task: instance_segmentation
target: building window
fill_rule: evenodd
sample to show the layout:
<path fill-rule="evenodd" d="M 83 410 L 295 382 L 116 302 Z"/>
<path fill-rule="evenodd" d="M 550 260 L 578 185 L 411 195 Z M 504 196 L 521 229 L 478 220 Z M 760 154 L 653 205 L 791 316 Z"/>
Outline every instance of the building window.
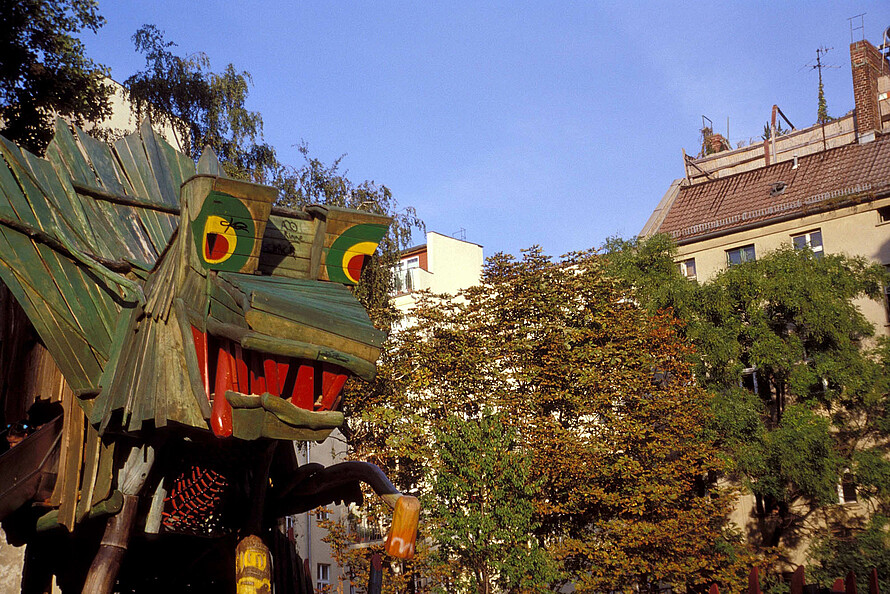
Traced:
<path fill-rule="evenodd" d="M 877 211 L 879 218 L 879 222 L 882 223 L 890 222 L 890 206 L 883 206 L 885 207 L 878 208 Z"/>
<path fill-rule="evenodd" d="M 823 256 L 823 247 L 821 230 L 817 229 L 800 235 L 792 236 L 792 242 L 795 250 L 801 250 L 808 248 L 812 251 L 815 257 L 820 258 Z"/>
<path fill-rule="evenodd" d="M 848 472 L 844 472 L 841 482 L 838 486 L 839 503 L 853 503 L 857 501 L 856 485 L 852 473 Z"/>
<path fill-rule="evenodd" d="M 394 270 L 393 288 L 396 293 L 411 293 L 414 289 L 415 274 L 414 270 L 420 268 L 420 258 L 416 256 L 399 261 Z"/>
<path fill-rule="evenodd" d="M 319 521 L 323 521 L 328 520 L 329 516 L 329 509 L 322 507 L 321 508 L 317 508 L 316 513 L 316 519 Z"/>
<path fill-rule="evenodd" d="M 689 279 L 696 279 L 696 266 L 694 258 L 690 258 L 685 260 L 678 263 L 679 269 L 681 274 L 685 277 Z"/>
<path fill-rule="evenodd" d="M 731 266 L 740 264 L 746 262 L 752 262 L 756 259 L 754 244 L 731 249 L 726 251 L 728 264 Z"/>
<path fill-rule="evenodd" d="M 325 591 L 325 589 L 330 583 L 330 564 L 317 563 L 317 577 L 316 590 L 320 592 Z"/>

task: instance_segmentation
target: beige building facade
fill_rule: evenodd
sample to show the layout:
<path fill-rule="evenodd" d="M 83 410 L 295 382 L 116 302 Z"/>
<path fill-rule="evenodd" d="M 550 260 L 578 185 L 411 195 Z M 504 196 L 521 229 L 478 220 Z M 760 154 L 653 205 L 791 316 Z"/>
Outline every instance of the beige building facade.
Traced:
<path fill-rule="evenodd" d="M 639 235 L 642 239 L 658 233 L 668 233 L 678 245 L 676 261 L 682 274 L 704 283 L 729 266 L 756 258 L 785 246 L 811 249 L 816 257 L 826 254 L 858 255 L 890 268 L 890 63 L 890 47 L 877 48 L 865 40 L 850 45 L 855 110 L 840 119 L 780 136 L 775 133 L 778 108 L 773 107 L 772 136 L 761 144 L 717 152 L 695 160 L 684 155 L 684 177 L 673 182 Z M 839 476 L 838 503 L 806 516 L 803 534 L 855 515 L 860 517 L 873 511 L 868 501 L 857 500 L 855 489 L 848 488 Z M 758 512 L 754 495 L 742 495 L 730 518 L 756 542 L 762 523 L 776 520 Z M 856 305 L 874 325 L 878 335 L 890 335 L 890 303 L 864 299 Z M 806 563 L 806 539 L 793 548 L 788 562 L 793 566 Z"/>

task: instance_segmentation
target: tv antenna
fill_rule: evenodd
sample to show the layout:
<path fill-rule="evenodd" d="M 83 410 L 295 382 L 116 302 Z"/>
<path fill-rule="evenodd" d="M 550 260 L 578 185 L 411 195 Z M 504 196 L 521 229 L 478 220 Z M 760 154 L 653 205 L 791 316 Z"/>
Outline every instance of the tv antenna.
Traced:
<path fill-rule="evenodd" d="M 867 13 L 863 13 L 847 18 L 850 24 L 851 40 L 851 44 L 856 42 L 855 36 L 855 32 L 858 31 L 861 33 L 861 40 L 865 40 L 864 17 Z M 858 25 L 854 24 L 855 19 L 859 19 Z"/>
<path fill-rule="evenodd" d="M 827 150 L 827 145 L 824 127 L 829 118 L 827 112 L 827 108 L 824 96 L 824 91 L 822 73 L 822 68 L 840 68 L 837 65 L 823 64 L 822 59 L 833 48 L 821 46 L 816 49 L 817 56 L 815 62 L 811 61 L 803 67 L 818 71 L 819 89 L 818 123 L 821 125 L 823 145 L 823 150 Z"/>

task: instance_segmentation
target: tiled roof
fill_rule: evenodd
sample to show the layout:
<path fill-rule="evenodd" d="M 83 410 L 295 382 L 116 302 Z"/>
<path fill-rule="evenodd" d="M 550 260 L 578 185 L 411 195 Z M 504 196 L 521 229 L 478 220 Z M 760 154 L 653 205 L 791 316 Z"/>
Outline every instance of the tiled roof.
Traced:
<path fill-rule="evenodd" d="M 890 135 L 884 135 L 867 144 L 853 144 L 801 157 L 795 170 L 792 160 L 708 182 L 682 187 L 658 231 L 670 234 L 680 242 L 715 232 L 725 232 L 790 216 L 803 216 L 809 213 L 869 200 L 890 193 Z M 785 184 L 784 191 L 775 191 L 781 181 Z"/>

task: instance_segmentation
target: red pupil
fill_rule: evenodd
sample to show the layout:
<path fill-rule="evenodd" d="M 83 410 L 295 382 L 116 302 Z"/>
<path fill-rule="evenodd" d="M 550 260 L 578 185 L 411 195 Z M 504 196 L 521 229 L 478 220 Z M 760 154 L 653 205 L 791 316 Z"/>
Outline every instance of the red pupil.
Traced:
<path fill-rule="evenodd" d="M 229 241 L 224 235 L 210 232 L 206 236 L 206 259 L 211 260 L 219 260 L 229 253 Z"/>
<path fill-rule="evenodd" d="M 358 280 L 360 278 L 362 270 L 366 260 L 367 256 L 363 255 L 356 255 L 351 258 L 347 264 L 347 268 L 349 275 L 352 279 Z"/>

